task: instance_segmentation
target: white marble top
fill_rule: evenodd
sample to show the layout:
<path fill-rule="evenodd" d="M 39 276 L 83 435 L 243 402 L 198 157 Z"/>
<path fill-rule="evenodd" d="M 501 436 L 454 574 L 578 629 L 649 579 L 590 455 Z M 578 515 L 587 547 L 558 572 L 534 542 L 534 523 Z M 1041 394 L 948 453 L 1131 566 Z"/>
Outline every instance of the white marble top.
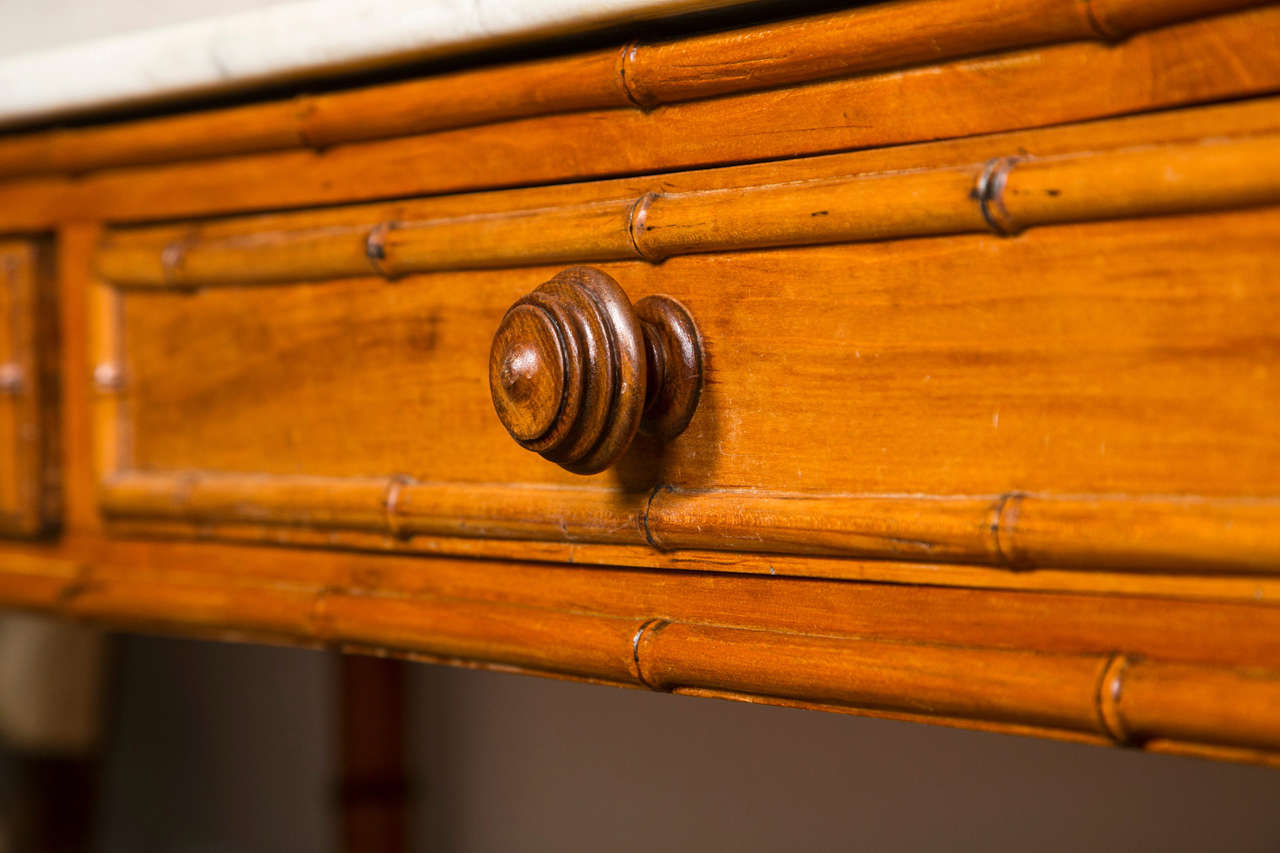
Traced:
<path fill-rule="evenodd" d="M 262 83 L 333 72 L 384 66 L 501 44 L 587 30 L 616 23 L 738 3 L 743 0 L 302 0 L 67 44 L 0 57 L 0 125 L 12 126 L 62 117 L 81 112 L 251 87 Z"/>

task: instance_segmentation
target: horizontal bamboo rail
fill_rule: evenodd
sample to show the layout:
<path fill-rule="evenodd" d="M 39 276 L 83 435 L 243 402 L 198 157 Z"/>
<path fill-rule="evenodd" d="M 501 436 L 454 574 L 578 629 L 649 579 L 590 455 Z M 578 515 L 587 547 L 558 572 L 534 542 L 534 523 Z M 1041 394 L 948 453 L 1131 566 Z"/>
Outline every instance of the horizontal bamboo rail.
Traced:
<path fill-rule="evenodd" d="M 624 493 L 598 488 L 413 482 L 398 478 L 338 478 L 185 472 L 124 472 L 112 475 L 101 485 L 101 508 L 108 519 L 181 521 L 196 524 L 233 523 L 326 530 L 358 530 L 401 537 L 434 536 L 651 546 L 662 551 L 688 549 L 960 563 L 1018 569 L 1041 568 L 1096 570 L 1280 572 L 1280 501 L 1269 499 L 1217 499 L 1171 496 L 1065 496 L 1022 494 L 963 496 L 815 495 L 729 490 L 686 492 L 661 486 L 650 493 Z"/>
<path fill-rule="evenodd" d="M 903 0 L 779 23 L 651 45 L 633 45 L 581 55 L 473 70 L 362 89 L 98 127 L 56 130 L 0 138 L 0 177 L 69 172 L 295 148 L 322 148 L 341 143 L 431 132 L 498 121 L 582 110 L 653 106 L 891 69 L 1004 50 L 1078 40 L 1111 40 L 1172 23 L 1258 5 L 1260 0 L 1089 0 L 1004 0 L 996 5 L 980 0 Z"/>
<path fill-rule="evenodd" d="M 375 274 L 390 278 L 416 272 L 627 259 L 655 262 L 683 254 L 979 232 L 1011 234 L 1040 225 L 1225 209 L 1280 203 L 1280 135 L 1262 135 L 1040 157 L 1001 156 L 984 163 L 946 164 L 926 169 L 845 175 L 787 181 L 788 170 L 807 168 L 803 163 L 778 165 L 775 182 L 768 185 L 665 192 L 534 209 L 490 208 L 463 215 L 423 220 L 388 220 L 231 235 L 183 238 L 158 246 L 121 232 L 104 244 L 94 257 L 98 274 L 118 287 L 196 287 L 294 281 Z"/>
<path fill-rule="evenodd" d="M 1037 734 L 1108 744 L 1158 748 L 1275 762 L 1280 748 L 1280 674 L 1273 668 L 1159 659 L 1126 650 L 1127 623 L 1117 621 L 1115 634 L 1095 636 L 1087 644 L 1119 643 L 1117 652 L 939 642 L 851 633 L 856 622 L 893 621 L 897 613 L 916 613 L 913 632 L 932 631 L 922 615 L 937 610 L 943 623 L 968 621 L 973 636 L 971 612 L 947 608 L 948 600 L 977 593 L 926 589 L 878 590 L 876 586 L 751 579 L 663 578 L 573 567 L 571 580 L 548 570 L 526 577 L 518 567 L 496 568 L 482 562 L 409 571 L 413 589 L 397 590 L 398 558 L 360 557 L 368 571 L 354 571 L 349 580 L 325 579 L 325 563 L 303 553 L 282 562 L 278 553 L 228 548 L 234 570 L 188 567 L 181 546 L 147 545 L 148 559 L 115 562 L 108 547 L 92 564 L 14 560 L 0 567 L 0 600 L 108 624 L 224 636 L 241 633 L 296 642 L 367 647 L 457 664 L 504 667 L 628 686 Z M 1052 625 L 1072 626 L 1071 609 L 1090 600 L 987 592 L 996 613 L 1040 614 L 1035 635 L 1054 644 Z M 847 613 L 843 630 L 795 630 L 761 624 L 781 614 L 809 613 L 811 628 L 820 628 L 807 601 L 814 596 L 835 599 L 834 614 Z M 1094 609 L 1108 616 L 1088 630 L 1101 630 L 1125 608 L 1160 606 L 1152 601 L 1117 604 L 1102 598 Z M 566 581 L 585 590 L 601 584 L 606 591 L 560 601 L 547 593 Z M 702 607 L 700 619 L 687 615 L 704 593 L 733 602 L 728 608 Z M 872 606 L 871 598 L 884 595 L 919 599 L 916 606 Z M 1203 618 L 1214 610 L 1207 604 L 1185 604 Z M 311 566 L 306 576 L 291 577 L 299 559 Z M 264 561 L 290 577 L 262 575 Z M 1262 754 L 1222 753 L 1223 748 L 1262 750 Z M 1268 608 L 1255 608 L 1260 619 L 1273 621 Z M 616 594 L 618 583 L 633 595 Z"/>
<path fill-rule="evenodd" d="M 666 106 L 647 112 L 626 108 L 557 114 L 318 149 L 291 149 L 207 160 L 0 181 L 0 231 L 39 231 L 62 221 L 160 220 L 465 192 L 516 186 L 532 186 L 855 151 L 1029 129 L 1220 102 L 1237 102 L 1193 114 L 1210 123 L 1215 116 L 1236 119 L 1258 105 L 1240 99 L 1280 93 L 1280 52 L 1257 49 L 1259 37 L 1280 28 L 1280 4 L 1191 21 L 1139 34 L 1121 43 L 1077 42 L 826 81 L 795 88 L 751 92 Z M 1062 88 L 1063 79 L 1084 81 L 1078 86 Z"/>

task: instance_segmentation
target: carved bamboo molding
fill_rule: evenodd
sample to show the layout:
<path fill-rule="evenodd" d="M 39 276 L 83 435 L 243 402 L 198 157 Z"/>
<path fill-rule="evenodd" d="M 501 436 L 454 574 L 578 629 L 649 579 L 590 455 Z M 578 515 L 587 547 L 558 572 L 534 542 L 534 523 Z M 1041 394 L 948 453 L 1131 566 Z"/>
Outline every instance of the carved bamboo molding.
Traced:
<path fill-rule="evenodd" d="M 221 473 L 120 471 L 109 475 L 100 488 L 101 509 L 108 519 L 180 521 L 199 525 L 222 523 L 372 532 L 404 539 L 433 536 L 649 546 L 662 552 L 688 549 L 960 563 L 1015 569 L 1050 568 L 1058 569 L 1241 572 L 1280 572 L 1280 501 L 1269 499 L 1217 499 L 1174 496 L 1049 495 L 1023 494 L 942 496 L 828 495 L 716 489 L 695 492 L 660 486 L 647 493 L 620 494 L 603 488 L 420 482 L 399 478 L 342 478 Z"/>
<path fill-rule="evenodd" d="M 406 574 L 397 558 L 384 556 L 368 574 L 338 572 L 334 555 L 224 546 L 225 572 L 158 566 L 136 559 L 137 545 L 106 545 L 98 563 L 12 559 L 0 567 L 0 585 L 8 600 L 34 609 L 114 624 L 220 635 L 379 648 L 433 660 L 559 675 L 653 690 L 839 711 L 1275 764 L 1280 745 L 1280 673 L 1273 667 L 1240 667 L 1214 660 L 1168 660 L 1127 651 L 1082 647 L 1069 628 L 1059 649 L 1008 648 L 945 605 L 970 592 L 899 588 L 884 601 L 873 586 L 835 597 L 841 606 L 818 632 L 759 625 L 761 607 L 808 612 L 831 592 L 784 589 L 755 599 L 745 589 L 735 596 L 710 578 L 665 579 L 660 592 L 647 577 L 618 578 L 611 570 L 568 569 L 603 592 L 582 592 L 572 606 L 520 592 L 513 597 L 509 568 L 478 561 L 441 561 L 438 576 L 416 564 Z M 952 642 L 896 635 L 881 614 L 896 607 L 929 612 L 954 629 Z M 1028 606 L 1026 594 L 978 593 L 994 608 L 1015 611 L 1008 627 L 1024 626 L 1036 608 L 1076 616 L 1086 601 Z M 703 618 L 689 618 L 671 596 L 670 583 L 736 602 Z M 1194 603 L 1173 604 L 1163 617 L 1176 626 L 1203 625 Z M 601 604 L 617 600 L 618 583 L 646 589 L 625 612 Z M 321 584 L 297 577 L 299 562 L 325 566 Z M 1105 598 L 1094 604 L 1108 622 L 1121 616 Z M 853 626 L 870 624 L 888 634 L 864 635 Z M 733 578 L 723 584 L 752 585 L 751 579 Z"/>
<path fill-rule="evenodd" d="M 388 279 L 419 272 L 580 262 L 639 260 L 655 263 L 683 254 L 985 232 L 1009 236 L 1042 225 L 1250 207 L 1280 201 L 1280 135 L 1261 135 L 1038 157 L 1011 154 L 984 161 L 905 171 L 855 174 L 787 181 L 786 175 L 796 164 L 778 164 L 775 182 L 765 185 L 644 194 L 563 206 L 479 209 L 466 215 L 422 220 L 384 220 L 310 226 L 219 236 L 188 236 L 157 246 L 142 232 L 116 232 L 95 254 L 97 274 L 119 287 L 184 288 L 291 282 L 375 274 Z"/>
<path fill-rule="evenodd" d="M 632 44 L 580 55 L 471 70 L 386 85 L 98 127 L 50 130 L 0 139 L 0 178 L 88 170 L 295 148 L 319 149 L 342 143 L 430 132 L 497 121 L 585 110 L 618 108 L 649 109 L 660 105 L 906 67 L 991 52 L 1073 41 L 1112 41 L 1172 23 L 1259 5 L 1263 0 L 1021 0 L 1001 3 L 997 15 L 986 0 L 905 0 L 889 7 L 879 4 L 756 27 L 655 44 Z"/>

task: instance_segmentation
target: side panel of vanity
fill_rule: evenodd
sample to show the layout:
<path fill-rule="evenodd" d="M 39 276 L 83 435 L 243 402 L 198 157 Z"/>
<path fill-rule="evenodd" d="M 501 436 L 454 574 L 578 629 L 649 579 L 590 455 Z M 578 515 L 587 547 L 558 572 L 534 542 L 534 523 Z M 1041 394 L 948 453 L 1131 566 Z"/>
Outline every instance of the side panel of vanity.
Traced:
<path fill-rule="evenodd" d="M 57 327 L 54 315 L 53 283 L 46 250 L 37 241 L 0 241 L 0 535 L 27 537 L 45 533 L 57 520 L 57 433 L 55 416 L 57 385 L 55 369 Z"/>

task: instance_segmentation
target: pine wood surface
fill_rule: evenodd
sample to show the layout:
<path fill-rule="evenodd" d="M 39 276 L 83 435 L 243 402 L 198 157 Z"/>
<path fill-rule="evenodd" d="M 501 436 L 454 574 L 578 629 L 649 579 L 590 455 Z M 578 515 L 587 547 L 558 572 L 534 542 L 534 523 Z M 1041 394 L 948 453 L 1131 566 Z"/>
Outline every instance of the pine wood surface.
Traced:
<path fill-rule="evenodd" d="M 221 158 L 197 163 L 109 169 L 74 177 L 24 178 L 0 183 L 0 230 L 38 229 L 66 219 L 147 219 L 314 205 L 606 177 L 772 159 L 999 132 L 1275 92 L 1280 86 L 1280 53 L 1266 42 L 1280 31 L 1280 7 L 1263 7 L 1145 32 L 1117 44 L 1074 43 L 800 86 L 670 105 L 643 112 L 621 109 L 543 116 L 387 140 L 337 145 L 319 152 L 293 151 Z"/>

